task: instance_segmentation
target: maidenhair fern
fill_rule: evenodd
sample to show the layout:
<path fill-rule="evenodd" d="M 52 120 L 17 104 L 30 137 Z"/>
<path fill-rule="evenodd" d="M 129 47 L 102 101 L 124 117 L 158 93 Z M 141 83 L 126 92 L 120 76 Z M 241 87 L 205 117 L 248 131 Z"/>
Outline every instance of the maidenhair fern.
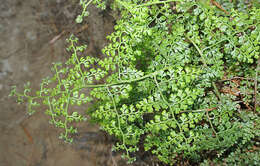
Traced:
<path fill-rule="evenodd" d="M 102 50 L 105 56 L 101 59 L 85 55 L 86 46 L 80 46 L 76 37 L 72 35 L 68 40 L 69 44 L 68 50 L 73 54 L 65 64 L 57 63 L 53 65 L 54 77 L 44 79 L 35 95 L 31 96 L 29 86 L 25 87 L 24 93 L 18 93 L 14 87 L 11 94 L 17 96 L 19 101 L 27 100 L 29 107 L 29 113 L 33 113 L 36 106 L 41 105 L 47 105 L 46 114 L 50 116 L 50 123 L 65 130 L 59 137 L 68 142 L 72 142 L 73 134 L 77 132 L 72 123 L 86 120 L 85 115 L 81 115 L 75 110 L 69 109 L 74 105 L 78 105 L 95 103 L 91 110 L 87 111 L 88 115 L 99 124 L 103 130 L 116 137 L 119 141 L 114 145 L 114 150 L 121 150 L 125 152 L 124 156 L 131 162 L 135 160 L 135 153 L 141 148 L 152 153 L 161 161 L 171 165 L 182 159 L 188 160 L 192 163 L 209 162 L 208 158 L 217 157 L 228 163 L 232 163 L 230 156 L 242 153 L 241 149 L 251 147 L 259 148 L 259 108 L 259 68 L 260 10 L 254 7 L 248 8 L 246 12 L 235 10 L 233 6 L 226 13 L 220 10 L 212 4 L 193 1 L 170 0 L 166 1 L 126 0 L 115 0 L 112 6 L 121 12 L 121 16 L 114 28 L 114 32 L 106 38 L 112 42 Z M 77 22 L 82 22 L 83 17 L 87 15 L 87 7 L 92 1 L 82 1 L 83 13 L 77 17 Z M 92 2 L 105 9 L 106 1 L 97 0 Z"/>

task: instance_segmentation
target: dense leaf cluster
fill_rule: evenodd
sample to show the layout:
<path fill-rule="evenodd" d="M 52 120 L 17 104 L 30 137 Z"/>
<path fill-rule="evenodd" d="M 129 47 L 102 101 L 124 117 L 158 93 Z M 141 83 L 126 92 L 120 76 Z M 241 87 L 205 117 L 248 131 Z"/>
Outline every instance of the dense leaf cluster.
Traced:
<path fill-rule="evenodd" d="M 11 93 L 17 95 L 20 101 L 27 97 L 29 108 L 41 104 L 37 101 L 42 98 L 42 104 L 49 106 L 46 112 L 51 118 L 50 122 L 65 130 L 60 136 L 67 141 L 72 142 L 70 135 L 76 132 L 75 127 L 70 127 L 72 122 L 86 120 L 83 116 L 69 109 L 74 105 L 96 101 L 92 111 L 88 111 L 89 116 L 99 124 L 101 128 L 118 139 L 115 150 L 123 150 L 127 159 L 131 162 L 135 160 L 134 154 L 141 149 L 152 153 L 161 161 L 168 164 L 173 164 L 181 159 L 188 160 L 192 163 L 198 163 L 204 160 L 204 165 L 211 162 L 222 163 L 236 163 L 234 156 L 240 155 L 242 159 L 238 163 L 257 163 L 259 151 L 259 101 L 260 97 L 257 92 L 260 85 L 259 72 L 259 64 L 260 14 L 260 9 L 252 8 L 246 12 L 241 12 L 231 7 L 228 14 L 220 11 L 212 5 L 193 1 L 181 1 L 173 0 L 163 1 L 153 0 L 149 1 L 141 0 L 114 0 L 114 8 L 120 9 L 121 17 L 115 26 L 115 31 L 107 38 L 112 42 L 102 50 L 105 56 L 102 60 L 84 55 L 85 46 L 79 46 L 77 37 L 72 36 L 68 41 L 70 45 L 67 50 L 72 52 L 70 59 L 63 65 L 59 63 L 54 64 L 54 76 L 43 80 L 40 90 L 33 97 L 28 94 L 31 89 L 27 88 L 23 94 L 17 93 L 14 89 Z M 252 162 L 243 154 L 246 150 L 254 147 Z M 83 8 L 83 14 L 79 16 L 77 21 L 81 22 L 87 6 L 90 1 L 81 1 Z M 101 1 L 94 1 L 104 7 L 105 3 Z M 218 156 L 219 160 L 209 161 L 213 158 Z M 84 89 L 88 89 L 89 93 L 84 93 Z M 98 85 L 99 80 L 104 81 Z"/>

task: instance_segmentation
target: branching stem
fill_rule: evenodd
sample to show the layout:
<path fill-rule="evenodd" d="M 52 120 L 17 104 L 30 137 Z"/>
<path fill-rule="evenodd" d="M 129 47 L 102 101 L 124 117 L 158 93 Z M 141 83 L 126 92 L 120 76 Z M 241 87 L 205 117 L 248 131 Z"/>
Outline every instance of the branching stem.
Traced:
<path fill-rule="evenodd" d="M 73 91 L 77 91 L 82 89 L 85 88 L 95 88 L 108 87 L 121 85 L 125 84 L 129 84 L 133 82 L 137 82 L 143 80 L 147 78 L 150 78 L 161 73 L 161 72 L 166 70 L 170 68 L 168 65 L 167 67 L 166 67 L 161 70 L 156 71 L 152 73 L 145 75 L 145 76 L 133 79 L 120 81 L 115 83 L 105 84 L 87 85 L 81 86 L 83 87 L 73 89 Z"/>
<path fill-rule="evenodd" d="M 205 67 L 207 67 L 207 64 L 204 58 L 204 57 L 203 53 L 194 41 L 186 35 L 186 36 L 191 42 L 195 47 L 196 49 L 199 53 L 202 59 L 202 61 Z M 213 86 L 217 96 L 219 99 L 222 104 L 222 102 L 221 96 L 217 88 L 215 83 L 213 82 L 212 81 L 212 86 Z M 208 111 L 206 111 L 207 116 L 211 127 L 216 136 L 217 136 L 217 132 L 215 131 L 214 126 L 213 126 L 211 121 L 209 117 Z"/>
<path fill-rule="evenodd" d="M 123 145 L 126 151 L 128 158 L 129 156 L 129 152 L 125 144 L 125 139 L 124 134 L 121 128 L 120 119 L 120 115 L 118 113 L 114 99 L 114 98 L 108 87 L 106 87 L 106 88 L 108 92 L 110 97 L 111 97 L 114 109 L 115 112 L 117 116 L 118 126 L 119 129 L 121 133 L 122 137 Z"/>
<path fill-rule="evenodd" d="M 185 140 L 187 144 L 187 140 L 184 134 L 183 135 L 183 130 L 181 126 L 175 117 L 172 107 L 169 103 L 164 97 L 164 96 L 161 91 L 161 88 L 160 88 L 155 74 L 154 76 L 154 80 L 159 91 L 160 95 L 161 96 L 163 101 L 164 101 L 165 105 L 166 103 L 170 109 L 171 114 L 173 119 L 176 123 L 179 129 L 181 134 L 182 134 L 184 139 L 185 139 Z"/>

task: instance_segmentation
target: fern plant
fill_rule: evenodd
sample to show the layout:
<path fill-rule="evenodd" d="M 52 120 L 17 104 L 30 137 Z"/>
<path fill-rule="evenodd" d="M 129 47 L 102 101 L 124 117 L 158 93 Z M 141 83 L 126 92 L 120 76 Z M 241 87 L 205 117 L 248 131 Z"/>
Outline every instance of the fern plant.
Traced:
<path fill-rule="evenodd" d="M 259 70 L 260 9 L 252 7 L 245 12 L 241 12 L 232 8 L 228 14 L 220 11 L 213 4 L 194 1 L 168 0 L 164 1 L 154 0 L 115 0 L 112 5 L 115 10 L 120 10 L 121 16 L 114 28 L 114 32 L 106 38 L 112 42 L 102 50 L 105 57 L 101 59 L 88 56 L 83 53 L 87 46 L 78 45 L 78 39 L 72 35 L 68 40 L 68 50 L 72 55 L 65 64 L 57 63 L 53 65 L 54 76 L 44 79 L 35 95 L 31 95 L 29 86 L 26 86 L 23 93 L 18 92 L 13 88 L 11 95 L 16 95 L 19 101 L 26 101 L 29 106 L 28 112 L 32 114 L 37 106 L 45 104 L 48 108 L 45 113 L 50 116 L 50 123 L 65 130 L 59 137 L 68 142 L 72 142 L 73 134 L 78 131 L 72 126 L 73 122 L 85 121 L 87 117 L 70 108 L 74 105 L 78 105 L 95 103 L 87 113 L 103 130 L 116 137 L 119 141 L 114 145 L 114 150 L 121 150 L 125 152 L 123 156 L 130 162 L 135 161 L 135 152 L 143 149 L 155 155 L 161 162 L 172 165 L 182 159 L 187 160 L 191 163 L 209 162 L 209 158 L 220 158 L 231 163 L 228 157 L 241 152 L 241 149 L 249 147 L 259 147 L 259 98 L 258 90 L 260 80 L 258 76 Z M 83 8 L 82 14 L 78 16 L 77 22 L 82 22 L 83 17 L 87 15 L 87 6 L 93 1 L 79 1 Z M 104 9 L 106 5 L 106 1 L 97 0 L 93 2 Z M 86 88 L 90 93 L 84 93 Z"/>

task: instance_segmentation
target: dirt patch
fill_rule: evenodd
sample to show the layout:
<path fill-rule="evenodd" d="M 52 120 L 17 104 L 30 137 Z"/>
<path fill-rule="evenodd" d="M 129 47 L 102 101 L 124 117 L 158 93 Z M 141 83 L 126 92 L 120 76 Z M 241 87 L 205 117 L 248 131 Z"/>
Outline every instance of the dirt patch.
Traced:
<path fill-rule="evenodd" d="M 24 84 L 28 81 L 32 83 L 33 89 L 37 89 L 39 84 L 44 77 L 51 76 L 50 66 L 54 62 L 65 62 L 69 55 L 66 51 L 66 44 L 65 40 L 72 33 L 76 34 L 83 41 L 89 46 L 87 51 L 90 56 L 99 55 L 101 49 L 105 46 L 107 42 L 105 38 L 113 29 L 114 19 L 109 15 L 107 11 L 101 11 L 92 6 L 89 9 L 91 14 L 85 22 L 81 25 L 77 25 L 74 20 L 77 14 L 80 10 L 77 0 L 11 0 L 2 0 L 0 7 L 0 34 L 1 38 L 0 45 L 0 129 L 0 166 L 83 166 L 126 165 L 125 161 L 120 159 L 119 154 L 115 154 L 111 152 L 111 139 L 99 130 L 98 126 L 87 124 L 83 124 L 79 125 L 79 133 L 72 145 L 66 144 L 61 140 L 57 139 L 59 130 L 48 124 L 48 117 L 45 116 L 42 110 L 30 117 L 26 115 L 26 104 L 18 105 L 13 98 L 8 98 L 10 91 L 12 85 L 16 85 L 21 91 Z M 78 111 L 84 112 L 86 108 L 82 108 Z M 144 165 L 139 162 L 138 165 Z"/>

